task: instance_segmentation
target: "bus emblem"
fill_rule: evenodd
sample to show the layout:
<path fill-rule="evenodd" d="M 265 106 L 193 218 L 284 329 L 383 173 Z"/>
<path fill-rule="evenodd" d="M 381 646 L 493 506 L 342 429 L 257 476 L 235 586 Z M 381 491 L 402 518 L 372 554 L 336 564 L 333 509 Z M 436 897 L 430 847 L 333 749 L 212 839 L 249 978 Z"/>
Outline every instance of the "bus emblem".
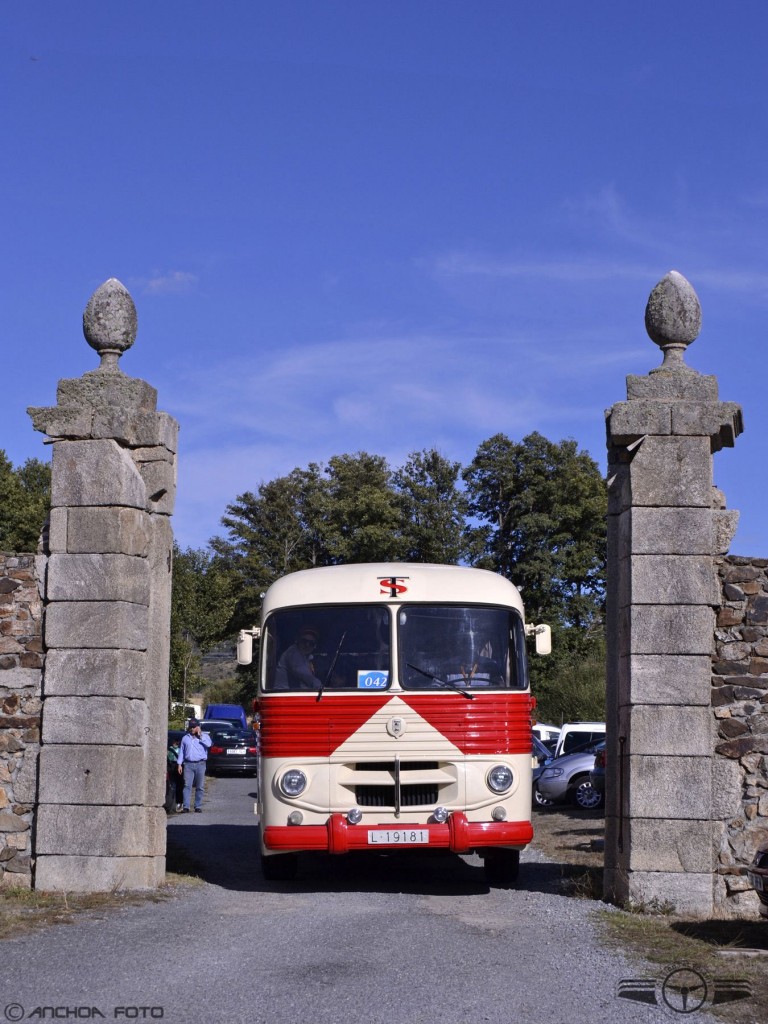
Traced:
<path fill-rule="evenodd" d="M 406 723 L 404 719 L 400 717 L 393 717 L 388 722 L 386 727 L 389 734 L 394 738 L 398 739 L 406 732 Z"/>
<path fill-rule="evenodd" d="M 401 594 L 406 592 L 408 588 L 404 585 L 404 581 L 410 577 L 393 577 L 379 577 L 380 587 L 380 594 L 387 594 L 392 598 L 396 598 Z"/>

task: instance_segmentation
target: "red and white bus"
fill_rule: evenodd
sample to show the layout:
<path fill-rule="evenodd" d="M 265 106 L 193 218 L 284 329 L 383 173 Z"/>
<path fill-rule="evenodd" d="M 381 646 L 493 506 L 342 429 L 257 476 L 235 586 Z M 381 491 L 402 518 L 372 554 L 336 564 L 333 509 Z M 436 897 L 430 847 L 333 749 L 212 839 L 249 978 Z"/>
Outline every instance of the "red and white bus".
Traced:
<path fill-rule="evenodd" d="M 532 708 L 524 637 L 535 634 L 539 653 L 548 653 L 549 627 L 525 625 L 520 592 L 505 578 L 484 570 L 439 565 L 382 563 L 326 567 L 297 572 L 278 580 L 263 597 L 261 628 L 240 633 L 238 662 L 250 663 L 253 635 L 260 635 L 259 709 L 261 752 L 257 809 L 260 817 L 263 873 L 268 880 L 294 878 L 299 851 L 325 851 L 334 854 L 402 848 L 445 848 L 460 854 L 474 851 L 483 857 L 488 880 L 495 885 L 511 884 L 517 876 L 520 852 L 532 839 L 531 811 L 532 763 L 531 718 Z"/>

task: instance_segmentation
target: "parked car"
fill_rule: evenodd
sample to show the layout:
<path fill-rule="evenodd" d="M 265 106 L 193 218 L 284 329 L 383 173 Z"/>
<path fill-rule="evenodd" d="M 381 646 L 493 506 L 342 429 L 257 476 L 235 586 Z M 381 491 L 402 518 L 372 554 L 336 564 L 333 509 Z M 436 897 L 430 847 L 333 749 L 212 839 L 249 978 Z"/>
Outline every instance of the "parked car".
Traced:
<path fill-rule="evenodd" d="M 596 751 L 594 764 L 589 774 L 589 778 L 593 788 L 596 792 L 604 794 L 605 790 L 606 754 L 606 748 L 604 744 L 599 746 Z"/>
<path fill-rule="evenodd" d="M 537 783 L 540 776 L 546 767 L 553 759 L 553 753 L 549 746 L 544 742 L 534 733 L 533 736 L 533 756 L 535 763 L 533 769 L 533 785 L 532 796 L 533 802 L 536 806 L 545 807 L 552 806 L 553 801 L 545 797 L 540 793 Z"/>
<path fill-rule="evenodd" d="M 768 845 L 764 845 L 757 852 L 747 872 L 749 880 L 760 900 L 760 915 L 768 919 Z"/>
<path fill-rule="evenodd" d="M 200 722 L 201 731 L 212 734 L 218 732 L 235 731 L 243 728 L 229 720 L 223 719 L 208 719 Z"/>
<path fill-rule="evenodd" d="M 604 722 L 573 722 L 564 724 L 561 728 L 554 754 L 558 757 L 586 749 L 586 745 L 598 742 L 605 739 L 606 727 Z"/>
<path fill-rule="evenodd" d="M 598 745 L 594 744 L 585 750 L 554 759 L 545 765 L 536 783 L 536 788 L 542 797 L 555 803 L 570 802 L 583 809 L 597 809 L 604 804 L 604 794 L 596 791 L 590 782 L 589 773 L 594 765 L 595 755 Z M 599 746 L 605 746 L 603 741 Z"/>
<path fill-rule="evenodd" d="M 259 757 L 258 738 L 254 732 L 231 728 L 227 730 L 211 732 L 212 744 L 208 751 L 207 770 L 211 775 L 229 773 L 257 776 Z"/>
<path fill-rule="evenodd" d="M 207 705 L 204 715 L 204 720 L 226 720 L 240 729 L 247 730 L 248 726 L 244 709 L 240 705 L 232 704 L 214 704 Z"/>
<path fill-rule="evenodd" d="M 533 734 L 549 748 L 550 753 L 554 752 L 560 733 L 560 728 L 556 726 L 536 722 L 532 727 Z"/>

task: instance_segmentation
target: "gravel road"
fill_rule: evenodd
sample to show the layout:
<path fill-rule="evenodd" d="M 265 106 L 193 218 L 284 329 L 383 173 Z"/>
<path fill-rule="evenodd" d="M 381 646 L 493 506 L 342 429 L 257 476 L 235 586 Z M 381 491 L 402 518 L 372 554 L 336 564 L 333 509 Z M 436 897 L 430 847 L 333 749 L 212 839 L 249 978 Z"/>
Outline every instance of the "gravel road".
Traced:
<path fill-rule="evenodd" d="M 549 1024 L 659 1022 L 666 1018 L 661 1008 L 616 998 L 617 982 L 633 978 L 658 980 L 660 970 L 600 945 L 595 912 L 602 904 L 565 897 L 557 893 L 558 868 L 526 854 L 517 890 L 487 890 L 479 860 L 425 852 L 350 858 L 318 858 L 305 864 L 297 884 L 264 883 L 258 869 L 252 779 L 211 779 L 203 813 L 171 817 L 168 835 L 203 865 L 204 885 L 186 887 L 172 899 L 92 916 L 2 942 L 0 1011 L 7 1020 L 55 1018 L 37 1008 L 68 1008 L 67 1019 L 163 1020 L 172 1024 L 301 1024 L 352 1024 L 475 1024 Z"/>

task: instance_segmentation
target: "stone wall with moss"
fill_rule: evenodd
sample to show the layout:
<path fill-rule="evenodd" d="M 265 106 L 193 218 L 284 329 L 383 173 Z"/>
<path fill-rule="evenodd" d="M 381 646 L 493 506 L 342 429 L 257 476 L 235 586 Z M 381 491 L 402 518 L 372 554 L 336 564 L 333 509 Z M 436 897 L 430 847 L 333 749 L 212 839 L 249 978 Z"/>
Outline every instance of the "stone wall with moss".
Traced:
<path fill-rule="evenodd" d="M 728 916 L 757 912 L 757 899 L 744 873 L 758 847 L 768 842 L 768 559 L 728 556 L 718 565 L 723 601 L 718 611 L 713 660 L 712 701 L 715 724 L 714 816 L 722 822 L 715 889 L 715 902 L 720 912 Z"/>
<path fill-rule="evenodd" d="M 44 570 L 44 559 L 31 554 L 0 553 L 0 887 L 15 886 L 30 887 L 32 879 L 32 840 L 37 789 L 37 768 L 40 743 L 41 711 L 41 683 L 43 662 L 41 577 Z"/>

